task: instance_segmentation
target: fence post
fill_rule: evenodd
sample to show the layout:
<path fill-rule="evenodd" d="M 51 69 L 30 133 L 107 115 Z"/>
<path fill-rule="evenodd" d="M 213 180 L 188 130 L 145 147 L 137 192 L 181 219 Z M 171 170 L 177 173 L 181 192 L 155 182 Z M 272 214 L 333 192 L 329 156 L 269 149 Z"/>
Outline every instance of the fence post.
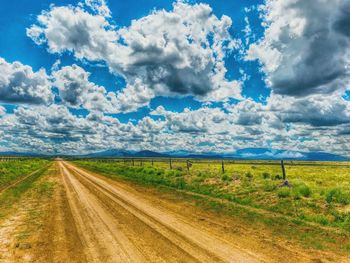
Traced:
<path fill-rule="evenodd" d="M 225 173 L 224 160 L 222 160 L 222 173 Z"/>
<path fill-rule="evenodd" d="M 143 160 L 141 158 L 140 162 L 140 166 L 143 166 Z"/>
<path fill-rule="evenodd" d="M 153 159 L 151 160 L 152 166 L 154 166 L 154 160 Z"/>
<path fill-rule="evenodd" d="M 172 171 L 172 159 L 170 157 L 169 162 L 169 166 Z"/>
<path fill-rule="evenodd" d="M 134 159 L 132 157 L 132 164 L 134 167 Z"/>
<path fill-rule="evenodd" d="M 189 174 L 190 167 L 189 164 L 189 160 L 186 160 L 187 170 Z"/>
<path fill-rule="evenodd" d="M 285 169 L 284 162 L 285 161 L 281 160 L 281 166 L 283 178 L 284 182 L 286 179 L 286 174 Z"/>

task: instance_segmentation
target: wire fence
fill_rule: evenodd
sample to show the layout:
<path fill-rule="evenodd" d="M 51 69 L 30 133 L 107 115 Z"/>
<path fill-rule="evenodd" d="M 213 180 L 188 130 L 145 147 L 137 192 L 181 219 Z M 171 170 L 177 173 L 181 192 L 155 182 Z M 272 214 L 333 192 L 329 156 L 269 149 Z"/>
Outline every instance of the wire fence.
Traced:
<path fill-rule="evenodd" d="M 65 160 L 76 161 L 89 161 L 109 163 L 114 163 L 125 166 L 144 167 L 152 167 L 162 169 L 185 171 L 189 174 L 193 172 L 201 172 L 217 174 L 234 174 L 238 171 L 257 173 L 262 173 L 267 170 L 271 173 L 279 177 L 284 180 L 286 180 L 288 172 L 302 167 L 317 168 L 312 174 L 318 170 L 323 168 L 327 169 L 338 168 L 350 168 L 350 162 L 336 162 L 314 161 L 277 160 L 254 160 L 232 159 L 209 159 L 187 158 L 145 157 L 129 157 L 107 158 L 75 157 L 64 157 Z M 0 162 L 9 161 L 17 161 L 40 158 L 38 157 L 0 157 Z M 44 159 L 62 159 L 60 158 L 48 157 Z"/>
<path fill-rule="evenodd" d="M 75 161 L 81 160 L 82 161 L 112 162 L 116 162 L 133 165 L 153 164 L 158 163 L 164 163 L 168 164 L 171 169 L 171 163 L 181 163 L 185 164 L 189 163 L 194 164 L 217 164 L 230 165 L 234 164 L 251 165 L 266 165 L 281 166 L 283 161 L 284 166 L 330 166 L 345 167 L 350 168 L 350 162 L 336 161 L 319 161 L 285 160 L 260 160 L 238 159 L 210 159 L 188 158 L 171 158 L 159 157 L 155 158 L 145 157 L 128 157 L 106 158 L 87 158 L 67 157 L 64 159 Z"/>
<path fill-rule="evenodd" d="M 225 174 L 234 175 L 240 172 L 247 174 L 264 174 L 262 173 L 267 172 L 282 180 L 287 180 L 288 171 L 291 174 L 295 174 L 297 169 L 298 173 L 302 171 L 315 175 L 320 169 L 345 168 L 350 168 L 350 162 L 335 162 L 313 161 L 278 160 L 264 160 L 220 159 L 208 159 L 186 158 L 148 158 L 150 157 L 140 158 L 127 157 L 123 158 L 69 158 L 69 160 L 78 161 L 88 161 L 112 163 L 116 163 L 120 165 L 139 167 L 152 167 L 171 170 L 187 171 L 187 174 L 198 173 Z"/>

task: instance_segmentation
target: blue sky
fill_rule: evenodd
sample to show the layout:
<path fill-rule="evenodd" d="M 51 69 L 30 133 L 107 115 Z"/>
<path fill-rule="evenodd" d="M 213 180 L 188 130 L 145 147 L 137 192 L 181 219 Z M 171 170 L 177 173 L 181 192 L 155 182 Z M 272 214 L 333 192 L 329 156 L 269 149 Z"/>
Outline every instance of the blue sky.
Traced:
<path fill-rule="evenodd" d="M 26 34 L 25 29 L 31 26 L 36 21 L 36 15 L 41 13 L 41 11 L 49 9 L 52 4 L 56 6 L 77 5 L 79 1 L 46 1 L 35 2 L 27 0 L 15 0 L 1 7 L 0 30 L 5 41 L 0 42 L 0 56 L 11 62 L 16 61 L 20 61 L 24 64 L 31 65 L 34 70 L 38 70 L 43 67 L 49 71 L 57 59 L 61 59 L 61 65 L 70 65 L 75 63 L 87 69 L 91 74 L 91 80 L 97 84 L 102 85 L 108 90 L 122 89 L 125 84 L 124 79 L 109 73 L 106 67 L 92 67 L 76 61 L 70 56 L 66 54 L 49 54 L 44 47 L 38 47 Z M 232 35 L 243 39 L 245 35 L 243 31 L 246 25 L 245 16 L 249 17 L 251 26 L 257 38 L 262 36 L 263 30 L 257 12 L 246 13 L 243 9 L 258 5 L 263 3 L 263 1 L 232 1 L 230 4 L 225 1 L 189 1 L 189 3 L 208 3 L 213 9 L 213 13 L 217 16 L 227 15 L 231 17 L 235 26 L 231 31 Z M 129 26 L 132 20 L 141 18 L 147 15 L 155 9 L 160 9 L 171 10 L 173 1 L 109 1 L 108 5 L 112 13 L 113 21 L 118 27 Z M 243 95 L 259 101 L 269 95 L 269 90 L 263 82 L 261 73 L 257 62 L 246 62 L 238 61 L 233 57 L 240 55 L 235 52 L 226 58 L 228 71 L 227 76 L 228 80 L 242 77 L 239 68 L 249 72 L 250 79 L 246 81 L 243 91 Z M 181 111 L 187 107 L 194 109 L 198 109 L 201 105 L 196 101 L 190 98 L 182 99 L 178 99 L 155 98 L 151 104 L 151 109 L 164 103 L 164 99 L 166 100 L 166 109 L 174 111 Z M 146 109 L 144 109 L 139 112 L 128 114 L 128 118 L 139 119 L 145 115 Z M 4 105 L 10 110 L 14 107 Z M 122 121 L 127 121 L 121 114 Z"/>
<path fill-rule="evenodd" d="M 341 11 L 348 6 L 346 1 L 334 0 L 334 8 L 328 7 L 319 0 L 307 6 L 307 13 L 303 1 L 262 0 L 258 1 L 112 1 L 96 0 L 66 1 L 46 0 L 42 1 L 14 0 L 0 6 L 0 31 L 2 38 L 0 45 L 1 69 L 5 77 L 0 82 L 0 117 L 2 121 L 0 137 L 0 149 L 51 152 L 65 152 L 80 153 L 116 148 L 145 149 L 165 151 L 177 150 L 231 152 L 248 147 L 262 147 L 301 151 L 327 151 L 348 155 L 349 114 L 349 55 L 349 36 L 345 28 L 350 23 Z M 328 25 L 324 25 L 322 16 L 329 16 Z M 322 27 L 332 29 L 323 32 Z M 10 134 L 19 134 L 16 138 Z M 309 23 L 313 19 L 317 22 Z"/>

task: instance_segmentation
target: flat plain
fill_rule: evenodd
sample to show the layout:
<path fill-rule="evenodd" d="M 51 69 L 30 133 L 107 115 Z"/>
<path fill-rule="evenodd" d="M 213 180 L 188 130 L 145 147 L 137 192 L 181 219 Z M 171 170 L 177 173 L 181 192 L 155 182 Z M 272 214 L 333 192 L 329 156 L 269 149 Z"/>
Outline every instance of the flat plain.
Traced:
<path fill-rule="evenodd" d="M 29 159 L 9 159 L 0 163 L 0 262 L 349 262 L 350 248 L 350 164 L 343 162 L 285 162 L 286 180 L 282 178 L 280 162 L 271 161 L 212 160 L 158 159 L 114 159 L 46 160 Z"/>

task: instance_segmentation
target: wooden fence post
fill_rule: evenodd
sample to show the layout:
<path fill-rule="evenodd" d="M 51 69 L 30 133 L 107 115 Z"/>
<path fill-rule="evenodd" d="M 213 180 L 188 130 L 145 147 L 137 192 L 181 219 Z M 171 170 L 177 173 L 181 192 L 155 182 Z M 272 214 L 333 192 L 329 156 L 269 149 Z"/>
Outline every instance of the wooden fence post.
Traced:
<path fill-rule="evenodd" d="M 169 162 L 169 166 L 172 171 L 172 159 L 170 157 Z"/>
<path fill-rule="evenodd" d="M 134 159 L 132 157 L 132 164 L 134 167 Z"/>
<path fill-rule="evenodd" d="M 224 160 L 222 160 L 222 173 L 225 173 Z"/>
<path fill-rule="evenodd" d="M 284 182 L 286 179 L 286 174 L 285 169 L 284 162 L 285 161 L 281 160 L 281 166 L 283 178 Z"/>
<path fill-rule="evenodd" d="M 152 166 L 154 166 L 154 160 L 153 159 L 151 160 Z"/>

